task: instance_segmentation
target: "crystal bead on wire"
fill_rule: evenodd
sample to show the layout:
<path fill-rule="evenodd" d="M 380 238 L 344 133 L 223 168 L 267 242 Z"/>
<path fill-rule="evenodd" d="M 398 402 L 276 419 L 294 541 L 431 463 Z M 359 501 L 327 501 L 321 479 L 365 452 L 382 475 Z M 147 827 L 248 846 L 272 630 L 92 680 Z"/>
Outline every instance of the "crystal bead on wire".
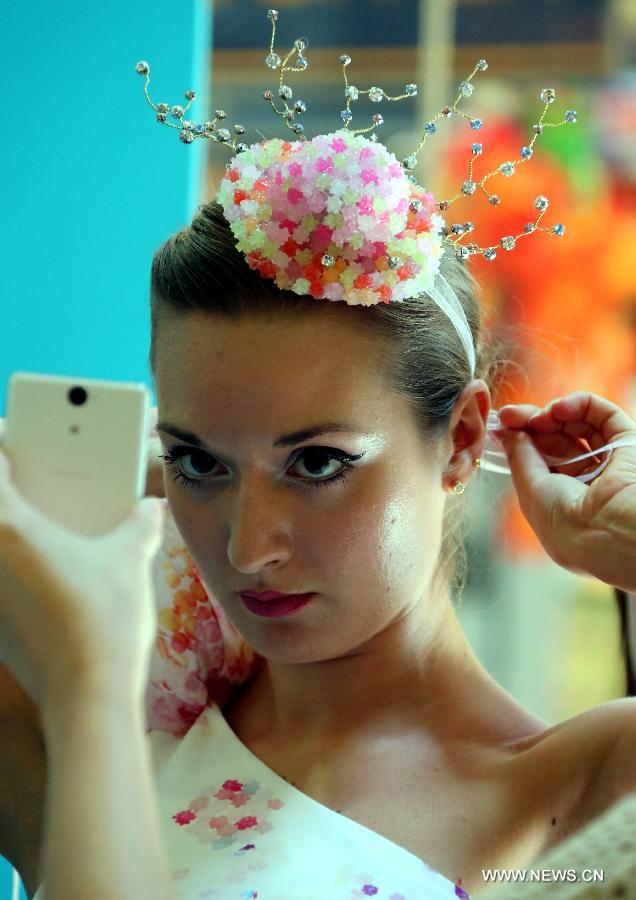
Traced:
<path fill-rule="evenodd" d="M 238 153 L 242 153 L 246 152 L 249 148 L 249 147 L 246 143 L 240 142 L 236 144 L 236 149 Z"/>
<path fill-rule="evenodd" d="M 306 70 L 308 66 L 308 61 L 304 56 L 299 56 L 297 60 L 296 59 L 296 64 L 295 68 L 300 69 L 302 71 Z"/>
<path fill-rule="evenodd" d="M 369 99 L 373 102 L 381 102 L 384 97 L 384 91 L 380 88 L 375 86 L 370 88 L 369 93 Z"/>
<path fill-rule="evenodd" d="M 483 255 L 485 259 L 491 261 L 495 259 L 497 255 L 495 247 L 491 247 L 484 250 Z"/>
<path fill-rule="evenodd" d="M 574 110 L 566 110 L 565 114 L 565 118 L 566 122 L 573 123 L 577 122 L 577 112 Z"/>
<path fill-rule="evenodd" d="M 292 131 L 296 134 L 302 134 L 304 131 L 304 127 L 302 124 L 298 123 L 293 123 L 290 127 Z"/>
<path fill-rule="evenodd" d="M 558 223 L 553 226 L 552 231 L 555 235 L 559 236 L 563 236 L 565 232 L 565 227 L 562 223 Z"/>
<path fill-rule="evenodd" d="M 488 198 L 489 203 L 493 206 L 498 206 L 501 202 L 501 200 L 499 196 L 495 194 L 491 194 Z"/>
<path fill-rule="evenodd" d="M 225 119 L 227 114 L 224 110 L 220 109 L 219 109 L 215 111 L 215 118 L 219 120 L 221 120 Z"/>
<path fill-rule="evenodd" d="M 459 236 L 465 234 L 465 229 L 463 224 L 457 223 L 452 225 L 450 230 L 452 234 Z"/>
<path fill-rule="evenodd" d="M 342 65 L 346 67 L 346 66 L 350 65 L 351 61 L 352 61 L 351 58 L 348 54 L 344 54 L 339 57 L 339 61 Z"/>
<path fill-rule="evenodd" d="M 556 98 L 556 94 L 554 89 L 550 88 L 544 88 L 540 93 L 540 97 L 541 101 L 545 103 L 550 104 L 554 102 Z"/>
<path fill-rule="evenodd" d="M 501 239 L 501 245 L 503 249 L 509 251 L 515 248 L 516 244 L 515 238 L 512 236 L 506 236 Z"/>
<path fill-rule="evenodd" d="M 456 258 L 459 260 L 465 260 L 469 258 L 470 254 L 468 247 L 464 246 L 459 246 L 456 250 Z"/>
<path fill-rule="evenodd" d="M 239 124 L 235 124 L 234 126 L 234 130 L 235 134 L 239 135 L 243 135 L 245 132 L 245 127 Z"/>
<path fill-rule="evenodd" d="M 305 113 L 307 109 L 307 105 L 305 101 L 299 99 L 294 102 L 294 111 L 298 113 Z"/>
<path fill-rule="evenodd" d="M 214 134 L 215 139 L 220 143 L 228 143 L 231 139 L 231 135 L 228 129 L 221 128 L 216 130 Z"/>
<path fill-rule="evenodd" d="M 137 73 L 141 75 L 147 75 L 149 72 L 149 65 L 147 61 L 138 61 L 135 67 Z"/>
<path fill-rule="evenodd" d="M 471 180 L 467 180 L 463 182 L 461 189 L 462 193 L 468 195 L 473 195 L 477 188 L 477 183 Z"/>
<path fill-rule="evenodd" d="M 448 106 L 446 106 L 442 108 L 441 113 L 444 117 L 451 117 L 453 112 L 452 108 Z"/>
<path fill-rule="evenodd" d="M 160 122 L 164 123 L 166 122 L 167 114 L 164 112 L 160 112 L 160 111 L 156 113 L 156 120 Z"/>
<path fill-rule="evenodd" d="M 514 175 L 515 171 L 515 167 L 513 163 L 509 161 L 500 164 L 499 171 L 507 177 Z"/>
<path fill-rule="evenodd" d="M 348 109 L 343 109 L 340 113 L 341 118 L 344 123 L 348 123 L 352 121 L 353 116 L 352 112 Z"/>
<path fill-rule="evenodd" d="M 549 202 L 548 198 L 540 194 L 535 200 L 534 205 L 536 209 L 543 212 L 548 208 Z"/>
<path fill-rule="evenodd" d="M 528 222 L 524 227 L 524 231 L 526 234 L 533 233 L 536 229 L 537 226 L 533 223 L 532 222 Z"/>
<path fill-rule="evenodd" d="M 479 143 L 473 143 L 471 149 L 472 149 L 472 153 L 476 156 L 481 155 L 483 152 L 483 144 Z"/>
<path fill-rule="evenodd" d="M 467 81 L 462 81 L 459 86 L 459 90 L 462 96 L 466 97 L 470 97 L 474 91 L 474 87 L 471 83 Z"/>
<path fill-rule="evenodd" d="M 428 134 L 434 134 L 437 130 L 437 126 L 434 122 L 430 121 L 425 124 L 424 129 L 425 133 Z"/>
<path fill-rule="evenodd" d="M 474 231 L 475 227 L 474 223 L 469 221 L 464 223 L 464 230 L 469 233 L 473 231 Z"/>
<path fill-rule="evenodd" d="M 400 258 L 396 256 L 389 256 L 388 259 L 389 267 L 392 269 L 396 269 L 400 266 L 401 262 Z"/>
<path fill-rule="evenodd" d="M 538 124 L 533 125 L 533 132 L 538 135 L 542 134 L 544 130 L 544 126 L 540 123 L 536 123 Z"/>
<path fill-rule="evenodd" d="M 484 59 L 479 59 L 476 65 L 476 68 L 481 71 L 484 71 L 488 69 L 488 64 L 486 60 Z"/>
<path fill-rule="evenodd" d="M 423 208 L 423 204 L 421 200 L 415 197 L 410 204 L 410 209 L 415 212 L 419 212 Z"/>
<path fill-rule="evenodd" d="M 372 116 L 372 122 L 376 125 L 382 125 L 384 122 L 383 116 L 380 114 L 376 114 Z"/>
<path fill-rule="evenodd" d="M 475 118 L 470 120 L 471 129 L 475 131 L 480 131 L 483 126 L 483 122 L 480 118 Z"/>
<path fill-rule="evenodd" d="M 169 107 L 168 104 L 164 103 L 158 103 L 157 106 L 157 112 L 163 113 L 167 113 L 169 111 Z"/>
<path fill-rule="evenodd" d="M 196 95 L 194 90 L 188 89 L 184 94 L 185 98 L 189 101 L 190 101 L 194 100 Z"/>
<path fill-rule="evenodd" d="M 520 151 L 520 154 L 523 159 L 528 160 L 532 157 L 533 153 L 533 149 L 528 146 L 523 146 Z"/>
<path fill-rule="evenodd" d="M 406 85 L 405 86 L 405 93 L 409 96 L 417 96 L 418 88 L 417 84 L 411 83 Z"/>
<path fill-rule="evenodd" d="M 171 116 L 176 119 L 182 118 L 184 114 L 184 108 L 180 105 L 173 105 L 170 111 Z"/>
<path fill-rule="evenodd" d="M 287 85 L 280 85 L 278 93 L 280 98 L 287 101 L 293 98 L 293 92 L 291 87 Z"/>
<path fill-rule="evenodd" d="M 415 155 L 410 155 L 403 160 L 403 167 L 408 170 L 412 170 L 416 167 L 417 163 L 417 159 L 416 159 Z"/>
<path fill-rule="evenodd" d="M 358 100 L 359 95 L 359 91 L 357 87 L 353 85 L 349 85 L 345 91 L 345 97 L 350 100 L 354 101 Z"/>
<path fill-rule="evenodd" d="M 273 70 L 280 68 L 282 61 L 281 57 L 277 53 L 271 52 L 266 58 L 265 62 L 268 67 Z"/>
<path fill-rule="evenodd" d="M 301 53 L 308 47 L 308 38 L 299 38 L 294 41 L 294 48 Z"/>
<path fill-rule="evenodd" d="M 180 131 L 179 136 L 180 140 L 184 143 L 191 143 L 194 139 L 194 135 L 189 129 L 185 129 Z"/>
<path fill-rule="evenodd" d="M 269 9 L 267 13 L 268 18 L 273 22 L 277 21 L 279 15 L 277 10 L 275 9 Z"/>

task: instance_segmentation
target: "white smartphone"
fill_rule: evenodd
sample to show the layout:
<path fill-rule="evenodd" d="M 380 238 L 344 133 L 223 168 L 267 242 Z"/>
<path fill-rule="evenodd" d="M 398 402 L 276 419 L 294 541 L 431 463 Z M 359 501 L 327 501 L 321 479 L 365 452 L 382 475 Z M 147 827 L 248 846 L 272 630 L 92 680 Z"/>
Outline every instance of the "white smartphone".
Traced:
<path fill-rule="evenodd" d="M 89 536 L 104 534 L 127 516 L 145 492 L 148 450 L 147 446 L 151 411 L 149 390 L 143 383 L 121 382 L 21 372 L 16 372 L 9 378 L 4 445 L 10 457 L 12 481 L 24 498 L 48 518 L 70 530 Z"/>

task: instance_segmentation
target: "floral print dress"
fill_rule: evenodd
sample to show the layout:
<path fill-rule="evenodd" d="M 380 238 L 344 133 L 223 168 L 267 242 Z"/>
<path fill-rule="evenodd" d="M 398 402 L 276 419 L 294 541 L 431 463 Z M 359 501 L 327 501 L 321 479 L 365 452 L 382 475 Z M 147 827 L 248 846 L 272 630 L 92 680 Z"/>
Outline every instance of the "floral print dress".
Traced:
<path fill-rule="evenodd" d="M 222 709 L 263 661 L 248 645 L 207 591 L 170 515 L 166 521 L 164 541 L 154 563 L 155 590 L 158 607 L 158 630 L 146 698 L 148 741 L 154 764 L 156 797 L 162 840 L 178 900 L 349 900 L 372 897 L 382 900 L 445 900 L 470 897 L 465 890 L 428 866 L 426 862 L 379 834 L 310 798 L 268 767 L 243 744 L 224 718 Z M 33 900 L 44 900 L 41 886 Z"/>

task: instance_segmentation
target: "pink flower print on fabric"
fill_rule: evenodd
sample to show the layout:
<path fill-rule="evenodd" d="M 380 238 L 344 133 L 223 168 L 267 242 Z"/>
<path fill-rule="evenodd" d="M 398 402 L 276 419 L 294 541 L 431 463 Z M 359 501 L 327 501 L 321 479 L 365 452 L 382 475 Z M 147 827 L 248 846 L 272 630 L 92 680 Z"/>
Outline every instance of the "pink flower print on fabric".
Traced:
<path fill-rule="evenodd" d="M 351 889 L 350 899 L 377 896 L 379 898 L 386 895 L 380 893 L 381 888 L 378 886 L 379 882 L 374 877 L 368 873 L 359 873 L 352 879 L 361 886 Z M 387 898 L 387 900 L 408 900 L 402 893 L 393 892 Z"/>
<path fill-rule="evenodd" d="M 170 515 L 166 521 L 163 544 L 153 563 L 153 576 L 157 613 L 157 634 L 150 661 L 149 680 L 145 701 L 146 705 L 147 730 L 159 730 L 181 735 L 185 734 L 211 701 L 224 705 L 235 695 L 238 689 L 262 663 L 262 658 L 248 645 L 204 586 L 200 574 Z"/>
<path fill-rule="evenodd" d="M 273 827 L 272 816 L 286 804 L 269 789 L 261 787 L 256 780 L 244 783 L 237 779 L 226 779 L 219 788 L 209 787 L 203 791 L 189 804 L 187 809 L 179 811 L 173 815 L 172 819 L 200 842 L 208 844 L 218 850 L 237 844 L 245 848 L 245 835 L 247 831 L 257 836 L 271 831 Z M 242 810 L 241 814 L 235 815 L 233 810 Z"/>

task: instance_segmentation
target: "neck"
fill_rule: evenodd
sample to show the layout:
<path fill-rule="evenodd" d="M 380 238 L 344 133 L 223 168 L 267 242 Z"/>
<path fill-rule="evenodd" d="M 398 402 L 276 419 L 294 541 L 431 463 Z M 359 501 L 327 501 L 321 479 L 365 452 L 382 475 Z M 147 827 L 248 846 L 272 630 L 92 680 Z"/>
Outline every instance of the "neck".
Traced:
<path fill-rule="evenodd" d="M 428 732 L 435 741 L 464 740 L 469 731 L 487 741 L 528 733 L 540 723 L 527 714 L 489 675 L 476 659 L 447 597 L 438 604 L 435 624 L 431 623 L 431 607 L 420 604 L 349 655 L 310 663 L 287 664 L 268 659 L 246 690 L 243 723 L 253 739 L 265 738 L 281 745 L 292 736 L 308 746 L 338 746 L 345 738 L 369 733 L 369 729 L 381 732 L 415 726 Z M 423 623 L 422 609 L 428 620 Z"/>

